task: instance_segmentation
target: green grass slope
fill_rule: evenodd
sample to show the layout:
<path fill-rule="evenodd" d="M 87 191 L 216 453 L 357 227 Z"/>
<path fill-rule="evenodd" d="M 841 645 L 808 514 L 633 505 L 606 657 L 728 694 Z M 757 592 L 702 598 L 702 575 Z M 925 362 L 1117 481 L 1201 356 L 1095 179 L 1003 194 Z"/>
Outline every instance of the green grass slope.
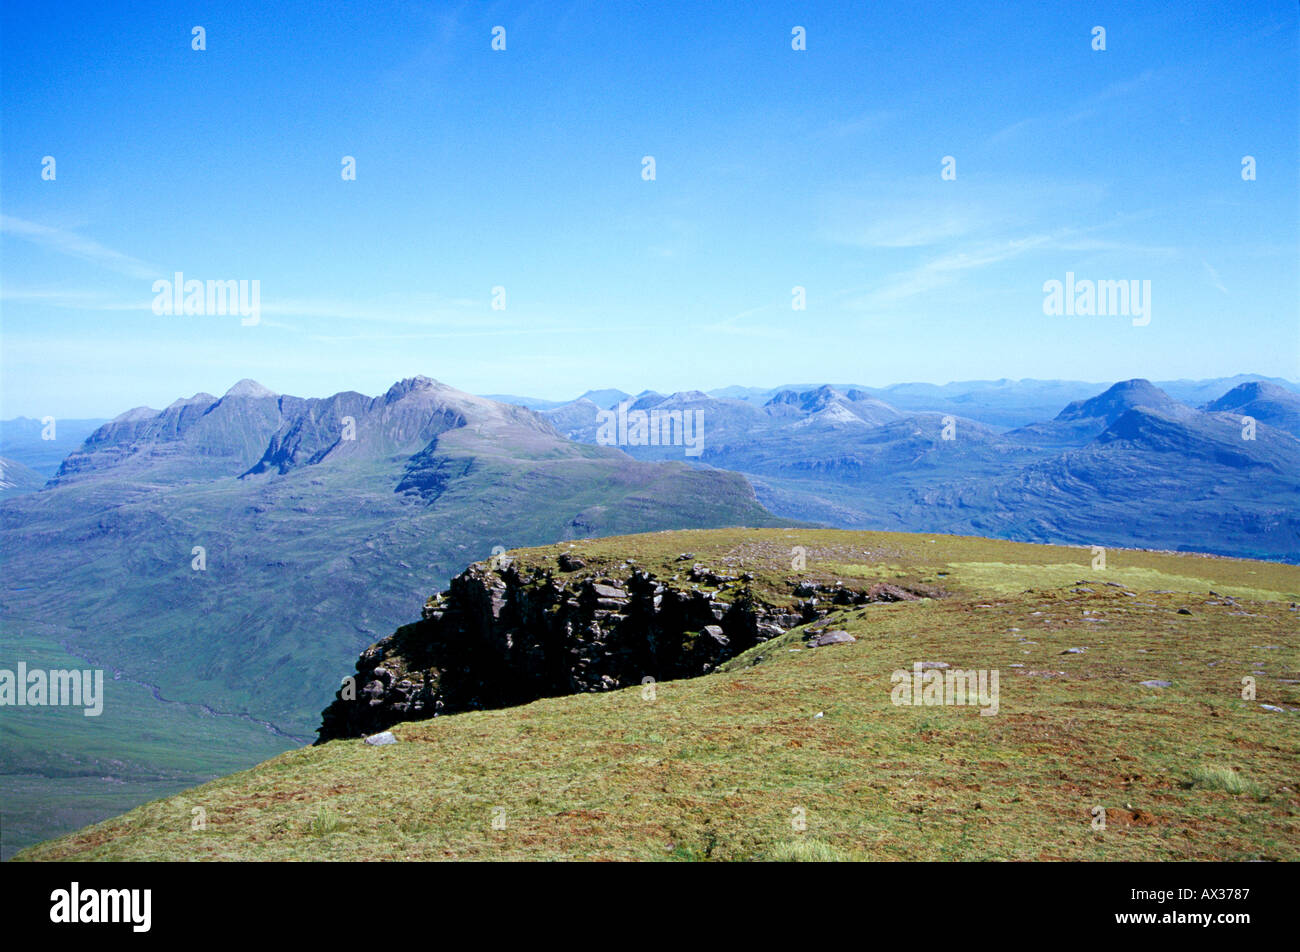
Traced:
<path fill-rule="evenodd" d="M 937 599 L 851 607 L 831 617 L 858 640 L 810 650 L 799 628 L 758 646 L 706 677 L 606 693 L 551 698 L 515 708 L 461 714 L 394 727 L 399 743 L 378 748 L 352 739 L 288 752 L 258 765 L 22 852 L 23 860 L 834 859 L 943 860 L 1300 859 L 1300 777 L 1299 567 L 1156 552 L 1109 550 L 1105 570 L 1092 568 L 1089 550 L 944 536 L 772 529 L 675 532 L 587 541 L 516 552 L 516 558 L 549 562 L 562 550 L 614 569 L 629 559 L 666 579 L 683 568 L 676 558 L 755 573 L 754 587 L 775 594 L 801 581 L 895 581 L 947 592 Z M 920 660 L 1001 672 L 999 712 L 987 717 L 971 706 L 894 706 L 889 675 Z M 805 549 L 806 569 L 789 566 L 794 546 Z M 1257 697 L 1242 699 L 1242 678 L 1254 678 Z M 194 829 L 196 807 L 207 823 Z"/>
<path fill-rule="evenodd" d="M 239 427 L 201 445 L 214 451 L 187 455 L 178 440 L 120 446 L 88 454 L 77 474 L 55 487 L 0 503 L 0 668 L 54 654 L 67 666 L 119 672 L 101 718 L 67 720 L 58 712 L 5 710 L 0 720 L 0 856 L 176 789 L 239 769 L 310 740 L 321 710 L 361 648 L 417 616 L 424 599 L 470 562 L 504 548 L 580 537 L 691 526 L 789 525 L 760 508 L 746 480 L 735 474 L 635 461 L 615 448 L 568 444 L 530 415 L 453 393 L 470 421 L 419 454 L 419 461 L 392 451 L 394 441 L 431 418 L 424 400 L 445 397 L 427 381 L 384 409 L 353 444 L 339 443 L 338 456 L 240 480 L 250 450 Z M 79 811 L 48 808 L 52 784 L 60 802 L 87 805 Z M 207 551 L 204 571 L 193 568 L 196 545 Z M 209 478 L 219 462 L 231 474 Z M 269 722 L 283 737 L 254 722 Z"/>
<path fill-rule="evenodd" d="M 0 859 L 9 859 L 17 850 L 59 833 L 120 813 L 141 803 L 186 789 L 217 775 L 236 770 L 297 745 L 249 719 L 218 715 L 204 706 L 157 700 L 152 687 L 126 678 L 116 679 L 112 670 L 105 672 L 103 714 L 85 718 L 80 707 L 4 707 L 0 724 Z M 89 665 L 59 648 L 56 629 L 37 625 L 20 640 L 0 629 L 0 667 L 12 668 L 19 658 L 34 670 L 85 670 Z"/>

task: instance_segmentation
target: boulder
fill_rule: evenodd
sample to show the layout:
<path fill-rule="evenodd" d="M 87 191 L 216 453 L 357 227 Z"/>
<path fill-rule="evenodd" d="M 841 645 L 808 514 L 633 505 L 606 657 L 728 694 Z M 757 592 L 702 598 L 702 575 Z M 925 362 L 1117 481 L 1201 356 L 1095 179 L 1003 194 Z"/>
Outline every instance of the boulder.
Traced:
<path fill-rule="evenodd" d="M 571 572 L 585 567 L 586 562 L 580 558 L 563 552 L 558 558 L 557 562 L 560 569 L 565 572 Z"/>
<path fill-rule="evenodd" d="M 871 600 L 887 602 L 910 601 L 919 601 L 920 596 L 889 583 L 876 583 L 868 591 L 868 596 Z"/>
<path fill-rule="evenodd" d="M 844 630 L 836 629 L 822 632 L 809 641 L 810 647 L 820 647 L 835 644 L 851 643 L 856 641 L 856 638 Z"/>

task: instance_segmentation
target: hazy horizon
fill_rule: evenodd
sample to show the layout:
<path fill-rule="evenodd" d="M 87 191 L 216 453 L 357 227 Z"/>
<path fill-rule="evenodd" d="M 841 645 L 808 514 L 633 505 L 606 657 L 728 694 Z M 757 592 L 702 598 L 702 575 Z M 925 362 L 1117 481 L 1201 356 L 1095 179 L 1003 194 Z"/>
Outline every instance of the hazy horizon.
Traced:
<path fill-rule="evenodd" d="M 168 397 L 136 402 L 118 409 L 103 409 L 50 415 L 65 419 L 107 419 L 142 407 L 161 411 L 174 402 L 191 399 L 205 392 L 218 399 L 242 380 L 252 380 L 281 396 L 287 395 L 305 398 L 326 398 L 342 392 L 354 392 L 373 397 L 381 395 L 401 380 L 424 376 L 464 393 L 491 399 L 509 397 L 565 403 L 576 400 L 592 391 L 620 390 L 633 396 L 649 392 L 667 395 L 677 392 L 649 386 L 636 390 L 615 386 L 590 386 L 576 393 L 563 393 L 554 397 L 538 393 L 498 392 L 491 393 L 469 391 L 450 380 L 427 372 L 394 379 L 373 389 L 343 386 L 318 392 L 292 392 L 268 385 L 264 380 L 244 377 L 217 388 L 201 388 L 189 393 L 179 393 Z M 828 386 L 836 387 L 859 386 L 880 390 L 909 386 L 932 386 L 937 388 L 984 383 L 1001 383 L 1019 384 L 1032 383 L 1095 386 L 1103 390 L 1123 381 L 1118 379 L 1109 381 L 1055 378 L 1027 378 L 985 378 L 939 382 L 915 380 L 901 380 L 880 384 L 857 381 L 784 382 L 769 384 L 728 384 L 710 387 L 687 387 L 684 391 L 699 391 L 711 394 L 727 389 L 764 390 Z M 1146 379 L 1155 384 L 1178 382 L 1199 383 L 1213 380 L 1269 376 L 1247 372 L 1199 378 L 1172 378 L 1168 380 L 1154 380 L 1150 377 L 1125 379 Z M 0 421 L 41 418 L 45 413 L 6 413 L 7 407 L 0 407 Z M 1292 388 L 1300 387 L 1300 381 L 1282 377 L 1270 377 L 1282 380 Z"/>

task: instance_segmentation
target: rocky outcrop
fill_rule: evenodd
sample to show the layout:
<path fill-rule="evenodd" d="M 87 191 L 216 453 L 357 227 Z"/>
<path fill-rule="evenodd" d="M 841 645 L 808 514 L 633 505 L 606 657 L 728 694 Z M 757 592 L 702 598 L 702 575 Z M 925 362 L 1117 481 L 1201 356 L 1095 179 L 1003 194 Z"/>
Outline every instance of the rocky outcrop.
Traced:
<path fill-rule="evenodd" d="M 642 683 L 643 679 L 670 680 L 703 675 L 752 646 L 782 634 L 790 628 L 822 618 L 838 606 L 916 598 L 916 594 L 888 584 L 861 591 L 803 582 L 791 586 L 783 603 L 754 594 L 751 575 L 721 575 L 697 563 L 685 574 L 666 581 L 635 567 L 624 578 L 587 570 L 582 559 L 564 555 L 556 564 L 540 566 L 474 564 L 425 605 L 421 619 L 366 649 L 323 716 L 318 741 L 370 735 L 398 723 L 462 711 L 518 705 L 543 697 L 609 690 Z"/>

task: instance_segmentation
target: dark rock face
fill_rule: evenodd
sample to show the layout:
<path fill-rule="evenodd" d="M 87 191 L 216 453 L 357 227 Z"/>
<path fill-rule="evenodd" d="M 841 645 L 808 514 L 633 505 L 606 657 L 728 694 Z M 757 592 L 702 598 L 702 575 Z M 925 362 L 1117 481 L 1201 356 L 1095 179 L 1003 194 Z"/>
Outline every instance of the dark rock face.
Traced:
<path fill-rule="evenodd" d="M 453 580 L 448 590 L 427 602 L 422 619 L 370 647 L 358 659 L 354 683 L 346 683 L 323 714 L 319 741 L 375 734 L 397 723 L 461 711 L 518 705 L 543 697 L 609 690 L 639 684 L 646 678 L 673 680 L 706 674 L 725 661 L 794 627 L 825 616 L 835 602 L 856 603 L 918 597 L 891 586 L 879 586 L 879 593 L 843 591 L 843 599 L 809 599 L 790 606 L 772 606 L 756 598 L 743 583 L 720 593 L 699 590 L 687 582 L 665 582 L 638 568 L 625 581 L 604 576 L 559 577 L 548 567 L 525 567 L 514 563 L 495 570 L 478 562 Z M 692 576 L 728 580 L 696 565 Z"/>

